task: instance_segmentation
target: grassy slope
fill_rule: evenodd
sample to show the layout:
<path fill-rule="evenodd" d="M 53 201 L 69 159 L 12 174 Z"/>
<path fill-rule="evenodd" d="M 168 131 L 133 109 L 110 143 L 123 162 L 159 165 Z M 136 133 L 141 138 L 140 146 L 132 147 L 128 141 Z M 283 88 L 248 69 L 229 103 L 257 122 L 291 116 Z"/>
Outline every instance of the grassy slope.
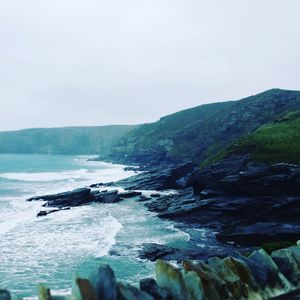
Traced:
<path fill-rule="evenodd" d="M 261 127 L 253 133 L 248 135 L 245 137 L 234 143 L 216 155 L 209 158 L 201 164 L 204 166 L 213 163 L 234 154 L 243 154 L 250 153 L 255 161 L 271 163 L 284 162 L 300 164 L 300 110 L 287 114 L 270 124 Z"/>
<path fill-rule="evenodd" d="M 205 159 L 209 156 L 215 154 L 229 144 L 247 134 L 252 132 L 261 126 L 274 120 L 283 113 L 291 110 L 300 109 L 300 92 L 296 91 L 291 91 L 274 89 L 237 101 L 233 101 L 202 105 L 167 116 L 154 123 L 144 125 L 132 131 L 119 142 L 115 153 L 120 155 L 133 154 L 140 152 L 152 150 L 164 152 L 167 158 L 181 161 L 188 160 L 201 160 Z"/>

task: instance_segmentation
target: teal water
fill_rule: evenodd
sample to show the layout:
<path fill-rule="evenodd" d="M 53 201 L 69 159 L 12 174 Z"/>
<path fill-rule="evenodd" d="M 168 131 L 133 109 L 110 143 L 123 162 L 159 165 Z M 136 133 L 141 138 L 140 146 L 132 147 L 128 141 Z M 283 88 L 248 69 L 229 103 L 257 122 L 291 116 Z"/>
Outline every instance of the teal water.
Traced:
<path fill-rule="evenodd" d="M 142 278 L 153 275 L 154 269 L 153 264 L 137 258 L 137 253 L 143 243 L 151 242 L 175 244 L 184 243 L 189 239 L 188 235 L 174 228 L 173 223 L 160 220 L 154 214 L 150 213 L 140 204 L 129 200 L 116 204 L 96 204 L 74 208 L 68 211 L 63 211 L 38 219 L 35 214 L 41 209 L 42 202 L 27 202 L 26 199 L 32 196 L 65 191 L 99 182 L 110 182 L 133 175 L 133 172 L 125 172 L 122 166 L 99 162 L 87 161 L 88 157 L 82 156 L 27 155 L 0 155 L 0 288 L 7 288 L 15 295 L 27 298 L 37 295 L 37 283 L 46 283 L 57 294 L 68 294 L 73 272 L 78 272 L 80 276 L 85 276 L 101 262 L 110 263 L 119 279 L 135 284 Z M 109 255 L 111 249 L 115 255 Z"/>

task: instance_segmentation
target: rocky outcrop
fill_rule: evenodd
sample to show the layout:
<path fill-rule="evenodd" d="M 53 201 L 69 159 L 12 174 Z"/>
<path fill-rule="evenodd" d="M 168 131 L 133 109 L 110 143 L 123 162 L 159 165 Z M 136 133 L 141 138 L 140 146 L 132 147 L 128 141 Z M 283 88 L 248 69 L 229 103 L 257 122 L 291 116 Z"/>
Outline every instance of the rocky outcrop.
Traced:
<path fill-rule="evenodd" d="M 62 193 L 54 194 L 50 195 L 38 196 L 27 199 L 27 201 L 35 201 L 39 200 L 47 202 L 42 206 L 47 207 L 55 207 L 55 209 L 44 210 L 40 211 L 37 215 L 38 217 L 47 215 L 62 210 L 70 209 L 70 207 L 74 207 L 89 204 L 93 202 L 104 203 L 116 203 L 121 201 L 127 198 L 133 198 L 137 197 L 142 196 L 142 192 L 132 191 L 122 192 L 118 192 L 118 190 L 92 190 L 89 188 L 81 188 L 75 190 Z"/>
<path fill-rule="evenodd" d="M 269 255 L 262 249 L 254 251 L 247 257 L 238 253 L 221 259 L 216 257 L 203 261 L 184 260 L 178 267 L 163 260 L 157 260 L 155 266 L 156 279 L 152 278 L 141 279 L 139 287 L 117 281 L 113 271 L 108 265 L 100 265 L 87 279 L 74 276 L 72 284 L 72 294 L 58 297 L 62 300 L 72 299 L 77 300 L 199 300 L 205 299 L 210 300 L 232 300 L 259 299 L 263 300 L 272 299 L 300 299 L 300 246 L 292 246 L 291 247 L 274 251 Z M 43 285 L 39 285 L 39 300 L 56 300 L 58 296 L 52 296 L 50 289 Z M 0 290 L 0 300 L 11 300 L 9 292 L 5 290 Z"/>
<path fill-rule="evenodd" d="M 234 155 L 220 162 L 205 168 L 195 170 L 192 177 L 194 190 L 198 192 L 210 190 L 229 195 L 258 196 L 300 195 L 300 166 L 286 163 L 279 163 L 270 166 L 264 163 L 256 163 L 251 161 L 251 157 L 248 155 Z"/>
<path fill-rule="evenodd" d="M 194 168 L 194 164 L 190 162 L 182 164 L 175 165 L 171 165 L 167 167 L 150 169 L 149 171 L 118 181 L 114 185 L 123 187 L 130 190 L 155 190 L 176 189 L 180 189 L 185 187 L 189 185 L 191 175 Z"/>

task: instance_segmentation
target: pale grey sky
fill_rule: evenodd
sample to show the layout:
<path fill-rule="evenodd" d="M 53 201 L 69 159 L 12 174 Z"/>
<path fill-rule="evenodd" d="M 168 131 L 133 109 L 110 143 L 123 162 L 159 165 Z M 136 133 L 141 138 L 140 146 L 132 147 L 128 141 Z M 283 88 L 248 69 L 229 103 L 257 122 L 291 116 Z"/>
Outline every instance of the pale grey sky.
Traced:
<path fill-rule="evenodd" d="M 76 125 L 130 124 L 153 121 L 164 115 L 186 108 L 209 102 L 236 99 L 275 87 L 300 90 L 300 0 L 42 0 L 0 0 L 0 131 L 32 127 L 44 127 Z"/>

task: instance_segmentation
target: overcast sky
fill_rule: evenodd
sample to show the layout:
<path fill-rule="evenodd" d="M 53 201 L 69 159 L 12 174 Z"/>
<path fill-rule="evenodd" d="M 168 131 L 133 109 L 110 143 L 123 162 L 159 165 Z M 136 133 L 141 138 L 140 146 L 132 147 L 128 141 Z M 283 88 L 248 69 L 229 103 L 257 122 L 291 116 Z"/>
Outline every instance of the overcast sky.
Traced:
<path fill-rule="evenodd" d="M 32 127 L 47 127 L 73 125 L 130 124 L 154 121 L 166 114 L 204 103 L 241 98 L 274 87 L 300 90 L 300 0 L 294 0 L 41 0 L 0 0 L 0 130 L 10 130 Z"/>

